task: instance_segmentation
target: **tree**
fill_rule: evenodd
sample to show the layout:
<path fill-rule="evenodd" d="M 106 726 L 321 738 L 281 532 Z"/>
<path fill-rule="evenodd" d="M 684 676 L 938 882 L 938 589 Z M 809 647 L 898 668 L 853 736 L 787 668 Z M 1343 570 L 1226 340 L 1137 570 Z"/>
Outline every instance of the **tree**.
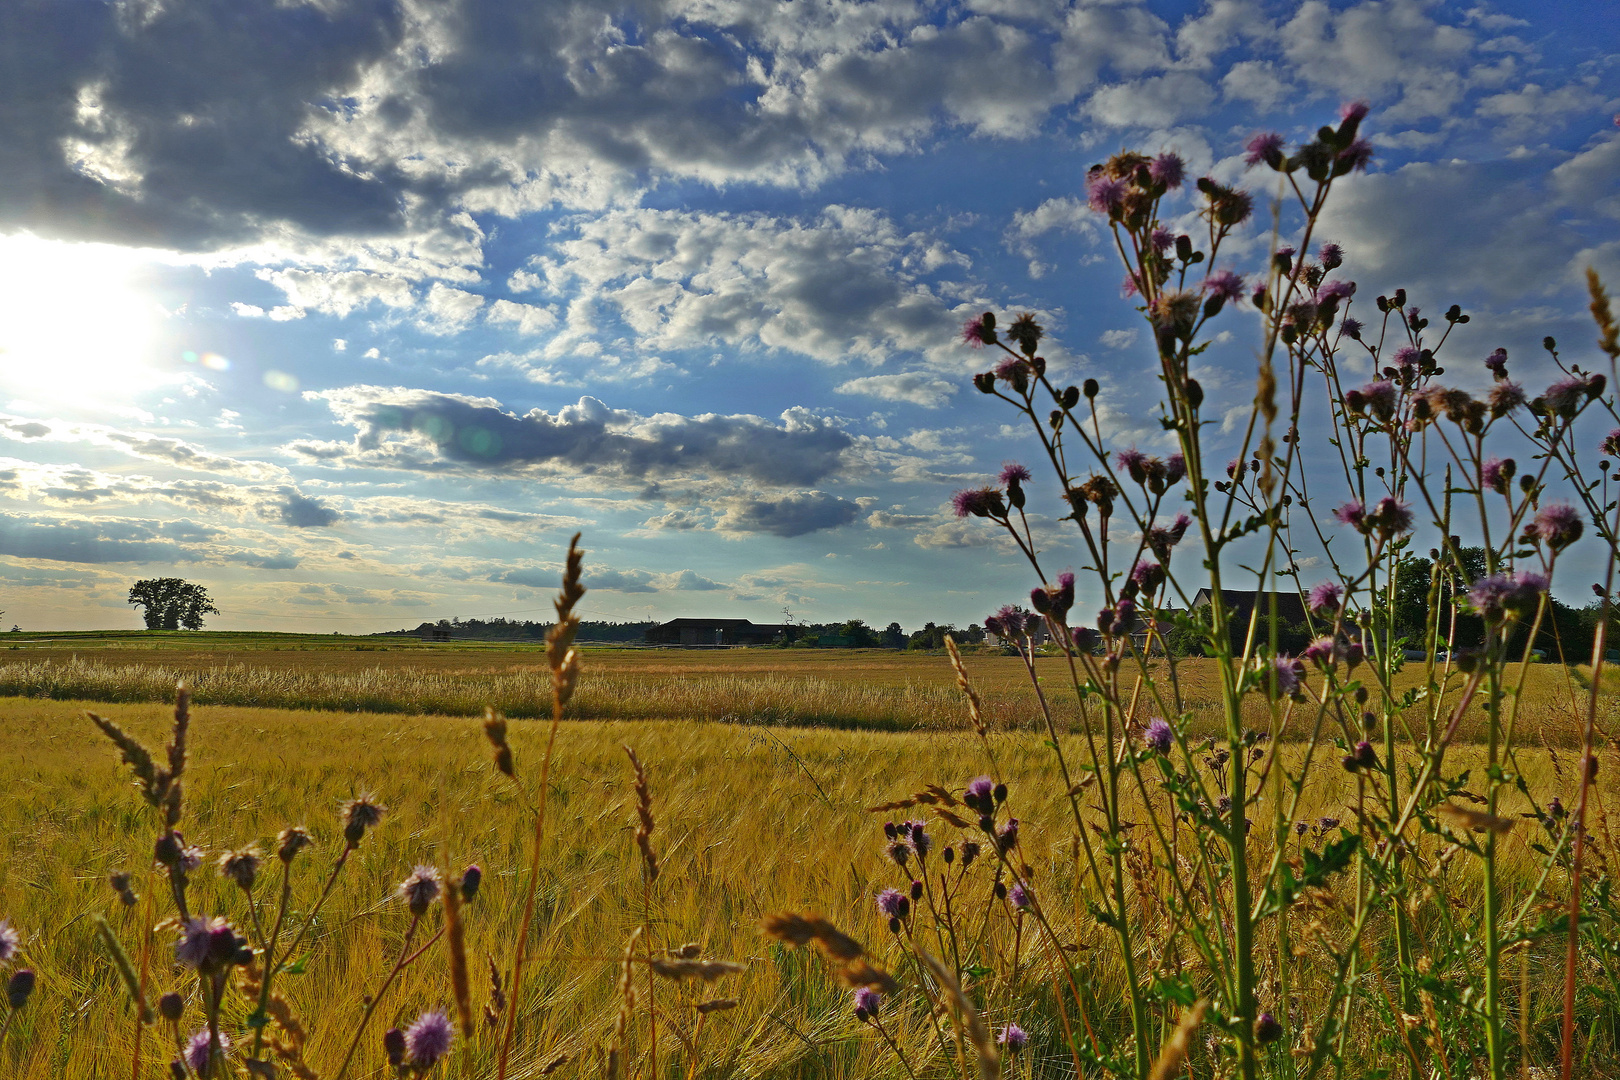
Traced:
<path fill-rule="evenodd" d="M 204 615 L 219 613 L 203 586 L 176 578 L 140 579 L 131 587 L 128 600 L 131 605 L 144 609 L 142 614 L 148 630 L 202 630 Z"/>
<path fill-rule="evenodd" d="M 903 649 L 906 644 L 907 637 L 903 629 L 898 622 L 891 622 L 880 634 L 882 647 L 890 649 Z"/>

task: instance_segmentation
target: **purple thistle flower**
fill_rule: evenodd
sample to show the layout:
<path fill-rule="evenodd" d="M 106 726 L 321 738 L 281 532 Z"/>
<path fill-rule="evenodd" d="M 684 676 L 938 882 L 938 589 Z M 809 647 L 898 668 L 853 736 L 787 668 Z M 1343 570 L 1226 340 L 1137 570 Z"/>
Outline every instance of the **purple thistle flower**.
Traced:
<path fill-rule="evenodd" d="M 1482 486 L 1500 494 L 1506 494 L 1509 481 L 1514 470 L 1506 466 L 1502 459 L 1492 458 L 1483 463 L 1481 474 Z"/>
<path fill-rule="evenodd" d="M 1397 392 L 1392 382 L 1388 380 L 1378 380 L 1364 386 L 1360 392 L 1367 406 L 1378 419 L 1387 421 L 1394 416 L 1397 403 Z"/>
<path fill-rule="evenodd" d="M 1128 187 L 1123 181 L 1109 177 L 1105 173 L 1097 172 L 1088 177 L 1088 204 L 1093 211 L 1105 214 L 1113 214 L 1121 207 Z"/>
<path fill-rule="evenodd" d="M 1321 245 L 1319 249 L 1319 259 L 1324 270 L 1331 271 L 1344 263 L 1343 248 L 1337 243 L 1328 242 Z"/>
<path fill-rule="evenodd" d="M 20 933 L 10 925 L 8 920 L 0 919 L 0 964 L 10 963 L 17 955 L 20 949 Z"/>
<path fill-rule="evenodd" d="M 347 845 L 352 848 L 358 847 L 366 832 L 379 824 L 387 809 L 369 795 L 363 795 L 344 803 L 342 807 L 344 818 L 344 834 Z"/>
<path fill-rule="evenodd" d="M 1019 821 L 1015 818 L 1009 818 L 1007 822 L 997 833 L 997 842 L 999 850 L 1004 854 L 1017 847 L 1019 839 Z"/>
<path fill-rule="evenodd" d="M 964 323 L 961 333 L 961 340 L 970 347 L 975 349 L 982 348 L 988 341 L 993 340 L 993 332 L 986 326 L 983 316 L 979 315 L 968 320 Z"/>
<path fill-rule="evenodd" d="M 430 1066 L 448 1053 L 453 1039 L 453 1029 L 445 1013 L 438 1011 L 426 1011 L 421 1014 L 417 1020 L 406 1029 L 406 1044 L 411 1064 L 421 1067 Z"/>
<path fill-rule="evenodd" d="M 1493 416 L 1501 417 L 1511 413 L 1526 403 L 1526 396 L 1519 384 L 1504 379 L 1495 383 L 1487 397 Z"/>
<path fill-rule="evenodd" d="M 1337 158 L 1338 162 L 1350 171 L 1364 171 L 1370 163 L 1375 154 L 1372 144 L 1365 139 L 1357 138 L 1346 148 L 1338 153 Z"/>
<path fill-rule="evenodd" d="M 1307 602 L 1313 612 L 1320 615 L 1325 615 L 1339 610 L 1343 597 L 1343 588 L 1335 581 L 1323 581 L 1312 587 L 1308 593 Z"/>
<path fill-rule="evenodd" d="M 1146 560 L 1139 560 L 1133 567 L 1129 579 L 1145 594 L 1152 594 L 1165 579 L 1165 572 L 1160 564 Z"/>
<path fill-rule="evenodd" d="M 1149 166 L 1149 175 L 1153 182 L 1168 189 L 1175 189 L 1182 185 L 1184 178 L 1184 161 L 1179 155 L 1172 153 L 1165 153 L 1157 156 Z"/>
<path fill-rule="evenodd" d="M 1341 120 L 1359 122 L 1367 116 L 1370 108 L 1366 101 L 1354 101 L 1341 106 L 1340 114 Z"/>
<path fill-rule="evenodd" d="M 1165 252 L 1175 244 L 1175 234 L 1163 228 L 1155 228 L 1150 235 L 1150 240 L 1155 250 L 1161 253 Z"/>
<path fill-rule="evenodd" d="M 1133 273 L 1127 273 L 1121 282 L 1120 291 L 1122 298 L 1129 298 L 1138 295 L 1140 291 L 1140 285 Z"/>
<path fill-rule="evenodd" d="M 1276 132 L 1257 133 L 1249 139 L 1245 148 L 1246 152 L 1244 158 L 1246 165 L 1251 167 L 1265 162 L 1275 167 L 1282 162 L 1284 141 L 1283 136 Z"/>
<path fill-rule="evenodd" d="M 208 963 L 211 953 L 215 931 L 229 929 L 225 919 L 218 917 L 210 919 L 199 916 L 194 916 L 184 921 L 180 938 L 175 947 L 176 960 L 184 966 L 196 968 Z"/>
<path fill-rule="evenodd" d="M 1366 531 L 1367 518 L 1364 506 L 1360 501 L 1352 500 L 1339 507 L 1333 512 L 1335 517 L 1340 523 L 1354 528 L 1358 531 Z"/>
<path fill-rule="evenodd" d="M 1300 693 L 1305 675 L 1303 662 L 1295 657 L 1279 656 L 1272 661 L 1271 668 L 1273 691 L 1279 696 L 1291 697 Z"/>
<path fill-rule="evenodd" d="M 441 874 L 436 867 L 419 865 L 414 868 L 413 873 L 398 886 L 397 893 L 399 897 L 405 900 L 413 916 L 422 916 L 441 892 Z"/>
<path fill-rule="evenodd" d="M 1020 910 L 1030 910 L 1033 905 L 1033 899 L 1031 893 L 1021 881 L 1013 885 L 1008 893 L 1008 899 L 1013 906 Z"/>
<path fill-rule="evenodd" d="M 1615 429 L 1605 437 L 1599 448 L 1600 452 L 1611 457 L 1620 457 L 1620 429 Z"/>
<path fill-rule="evenodd" d="M 1356 283 L 1336 279 L 1325 283 L 1317 289 L 1316 296 L 1319 305 L 1325 305 L 1331 301 L 1340 301 L 1352 297 L 1356 290 Z"/>
<path fill-rule="evenodd" d="M 898 918 L 903 917 L 903 911 L 909 909 L 909 903 L 902 893 L 892 888 L 887 888 L 877 895 L 876 902 L 879 912 L 888 918 Z"/>
<path fill-rule="evenodd" d="M 1146 727 L 1143 734 L 1143 742 L 1150 749 L 1159 755 L 1168 755 L 1174 743 L 1174 733 L 1169 723 L 1163 718 L 1155 717 Z"/>
<path fill-rule="evenodd" d="M 1393 356 L 1393 360 L 1396 365 L 1404 369 L 1414 367 L 1420 362 L 1421 352 L 1415 347 L 1408 345 L 1398 349 Z"/>
<path fill-rule="evenodd" d="M 970 805 L 977 809 L 979 805 L 992 806 L 995 781 L 990 776 L 981 776 L 975 778 L 968 783 L 965 793 Z"/>
<path fill-rule="evenodd" d="M 1113 607 L 1103 609 L 1099 614 L 1098 628 L 1103 634 L 1116 636 L 1126 633 L 1130 627 L 1135 614 L 1135 604 L 1130 598 L 1122 597 Z"/>
<path fill-rule="evenodd" d="M 1353 318 L 1346 318 L 1342 320 L 1340 325 L 1342 334 L 1354 340 L 1360 340 L 1361 333 L 1363 325 L 1360 321 Z"/>
<path fill-rule="evenodd" d="M 1031 478 L 1031 473 L 1024 465 L 1014 462 L 1009 462 L 1004 464 L 999 476 L 1000 483 L 1005 486 L 1016 483 L 1021 484 L 1029 482 Z"/>
<path fill-rule="evenodd" d="M 1332 637 L 1322 637 L 1312 642 L 1300 655 L 1303 660 L 1321 667 L 1332 667 L 1336 660 L 1338 651 L 1337 644 Z"/>
<path fill-rule="evenodd" d="M 1370 517 L 1382 538 L 1391 539 L 1410 531 L 1413 525 L 1413 516 L 1409 507 L 1391 496 L 1385 496 L 1376 505 Z"/>
<path fill-rule="evenodd" d="M 1202 287 L 1207 296 L 1220 298 L 1224 302 L 1238 302 L 1242 300 L 1247 286 L 1241 276 L 1230 270 L 1222 270 L 1211 274 L 1205 278 Z"/>
<path fill-rule="evenodd" d="M 1489 369 L 1496 380 L 1506 379 L 1507 375 L 1506 365 L 1508 360 L 1506 348 L 1498 348 L 1484 360 L 1485 366 Z"/>
<path fill-rule="evenodd" d="M 1548 586 L 1547 579 L 1543 575 L 1532 573 L 1521 574 L 1499 573 L 1479 579 L 1469 589 L 1467 600 L 1470 607 L 1488 621 L 1496 622 L 1511 614 L 1520 614 L 1533 610 Z"/>
<path fill-rule="evenodd" d="M 1537 535 L 1554 551 L 1561 550 L 1579 539 L 1583 532 L 1584 524 L 1576 508 L 1568 504 L 1552 504 L 1541 508 L 1535 516 L 1534 523 Z"/>
<path fill-rule="evenodd" d="M 1186 467 L 1184 455 L 1178 452 L 1169 455 L 1165 460 L 1165 481 L 1167 485 L 1173 485 L 1181 481 L 1186 476 Z"/>
<path fill-rule="evenodd" d="M 865 1021 L 867 1017 L 875 1017 L 881 1008 L 884 995 L 870 987 L 858 987 L 854 992 L 853 999 L 855 1012 L 858 1019 Z"/>
<path fill-rule="evenodd" d="M 1127 471 L 1131 478 L 1138 483 L 1144 482 L 1147 477 L 1146 465 L 1147 455 L 1135 448 L 1116 452 L 1116 462 L 1119 467 Z"/>
<path fill-rule="evenodd" d="M 1004 506 L 1000 492 L 993 488 L 985 487 L 974 489 L 965 489 L 952 496 L 952 503 L 955 516 L 960 517 L 972 516 L 985 517 L 993 515 L 1000 516 Z"/>
<path fill-rule="evenodd" d="M 1566 419 L 1573 418 L 1589 398 L 1589 386 L 1586 379 L 1576 377 L 1556 383 L 1545 391 L 1541 399 L 1549 413 Z"/>
<path fill-rule="evenodd" d="M 194 1033 L 188 1041 L 184 1054 L 187 1065 L 200 1077 L 209 1064 L 211 1039 L 209 1031 L 205 1029 Z M 221 1031 L 217 1034 L 219 1051 L 222 1057 L 230 1051 L 232 1041 L 225 1032 Z"/>
<path fill-rule="evenodd" d="M 926 822 L 917 820 L 911 820 L 903 823 L 899 826 L 899 830 L 908 836 L 908 842 L 912 849 L 920 858 L 926 855 L 932 846 L 932 838 L 928 836 L 925 830 Z"/>
<path fill-rule="evenodd" d="M 997 1035 L 997 1042 L 1003 1046 L 1009 1054 L 1015 1054 L 1020 1052 L 1026 1047 L 1028 1040 L 1028 1034 L 1017 1023 L 1007 1023 Z"/>
<path fill-rule="evenodd" d="M 1281 1024 L 1271 1012 L 1262 1012 L 1256 1019 L 1254 1026 L 1254 1034 L 1255 1042 L 1262 1045 L 1270 1044 L 1281 1038 L 1284 1032 Z"/>

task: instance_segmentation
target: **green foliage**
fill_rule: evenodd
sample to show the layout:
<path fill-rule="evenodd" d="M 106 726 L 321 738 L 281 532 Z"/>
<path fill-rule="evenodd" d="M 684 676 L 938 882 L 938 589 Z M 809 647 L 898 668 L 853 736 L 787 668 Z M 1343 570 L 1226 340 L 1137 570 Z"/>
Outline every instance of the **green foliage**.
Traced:
<path fill-rule="evenodd" d="M 219 613 L 204 587 L 177 578 L 139 579 L 130 589 L 128 603 L 141 609 L 147 630 L 202 630 L 204 615 Z"/>

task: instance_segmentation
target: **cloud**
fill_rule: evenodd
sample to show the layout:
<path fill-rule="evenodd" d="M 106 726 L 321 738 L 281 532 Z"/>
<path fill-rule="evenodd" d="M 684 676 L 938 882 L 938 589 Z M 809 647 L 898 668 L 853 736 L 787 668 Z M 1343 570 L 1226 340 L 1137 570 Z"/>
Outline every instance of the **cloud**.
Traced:
<path fill-rule="evenodd" d="M 849 380 L 835 387 L 835 393 L 872 396 L 883 400 L 908 403 L 927 408 L 938 408 L 949 403 L 957 388 L 953 382 L 925 372 L 909 372 L 900 374 L 871 376 Z"/>
<path fill-rule="evenodd" d="M 280 467 L 262 462 L 242 460 L 214 453 L 200 446 L 178 439 L 119 429 L 97 424 L 72 422 L 59 419 L 39 420 L 0 414 L 0 436 L 18 441 L 40 441 L 82 444 L 109 448 L 131 457 L 162 463 L 187 470 L 239 476 L 257 480 L 285 479 L 287 474 Z"/>
<path fill-rule="evenodd" d="M 621 210 L 570 219 L 543 255 L 532 260 L 552 291 L 573 295 L 563 326 L 547 346 L 547 358 L 610 354 L 626 331 L 638 350 L 657 351 L 720 345 L 794 353 L 829 363 L 885 361 L 897 353 L 924 353 L 956 361 L 958 312 L 940 280 L 965 270 L 967 258 L 925 231 L 904 232 L 882 212 L 833 205 L 809 220 L 761 214 L 701 213 L 651 209 Z"/>
<path fill-rule="evenodd" d="M 869 526 L 876 528 L 916 528 L 939 520 L 933 515 L 914 515 L 882 511 L 873 511 L 866 519 Z"/>
<path fill-rule="evenodd" d="M 1100 335 L 1099 342 L 1104 346 L 1111 349 L 1121 349 L 1129 347 L 1137 340 L 1139 333 L 1138 328 L 1133 328 L 1109 330 Z"/>
<path fill-rule="evenodd" d="M 84 519 L 47 519 L 0 513 L 0 554 L 21 558 L 92 564 L 111 563 L 169 563 L 198 561 L 201 556 L 196 547 L 175 541 L 171 534 L 177 530 L 143 520 L 116 518 Z"/>
<path fill-rule="evenodd" d="M 714 591 L 729 588 L 689 569 L 668 573 L 656 573 L 638 569 L 597 568 L 586 572 L 584 583 L 588 589 L 633 594 L 643 594 L 667 591 Z M 510 569 L 489 574 L 490 582 L 518 585 L 533 588 L 554 588 L 558 580 L 559 567 L 531 567 Z"/>
<path fill-rule="evenodd" d="M 308 528 L 329 527 L 342 518 L 339 513 L 319 500 L 305 496 L 295 490 L 285 489 L 275 507 L 275 518 L 285 525 L 297 528 Z"/>
<path fill-rule="evenodd" d="M 857 502 L 820 491 L 802 491 L 775 498 L 748 496 L 729 499 L 723 505 L 723 512 L 715 525 L 720 531 L 735 533 L 764 533 L 780 537 L 793 537 L 849 524 L 861 513 Z"/>
<path fill-rule="evenodd" d="M 602 475 L 631 481 L 659 477 L 733 477 L 783 487 L 816 483 L 841 471 L 854 439 L 831 423 L 802 408 L 788 409 L 775 423 L 756 416 L 708 414 L 690 417 L 666 412 L 647 417 L 609 407 L 594 397 L 585 397 L 553 414 L 537 408 L 522 416 L 503 410 L 495 400 L 421 390 L 359 386 L 306 396 L 325 400 L 341 422 L 358 430 L 353 445 L 295 442 L 288 449 L 324 463 L 347 462 L 410 469 L 431 469 L 445 465 L 486 471 L 538 466 L 563 475 Z"/>

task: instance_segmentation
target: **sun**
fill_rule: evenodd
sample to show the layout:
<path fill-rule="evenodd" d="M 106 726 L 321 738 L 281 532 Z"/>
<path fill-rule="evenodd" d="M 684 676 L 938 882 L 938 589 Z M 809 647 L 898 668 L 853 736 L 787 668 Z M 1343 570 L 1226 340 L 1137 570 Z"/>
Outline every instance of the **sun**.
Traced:
<path fill-rule="evenodd" d="M 49 241 L 26 234 L 0 237 L 0 384 L 8 395 L 51 404 L 129 404 L 131 397 L 165 380 L 150 364 L 150 351 L 164 311 L 138 281 L 140 267 L 148 262 L 140 252 L 111 245 Z"/>

